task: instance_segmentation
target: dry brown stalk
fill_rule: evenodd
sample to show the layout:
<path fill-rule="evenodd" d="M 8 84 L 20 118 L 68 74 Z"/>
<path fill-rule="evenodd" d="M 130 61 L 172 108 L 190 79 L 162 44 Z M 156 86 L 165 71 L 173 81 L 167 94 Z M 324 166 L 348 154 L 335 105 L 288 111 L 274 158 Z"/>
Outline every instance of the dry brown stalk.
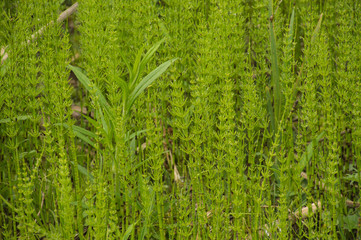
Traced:
<path fill-rule="evenodd" d="M 70 7 L 61 13 L 57 19 L 57 23 L 61 23 L 62 22 L 77 10 L 78 6 L 78 2 L 76 2 Z M 31 39 L 30 39 L 26 41 L 28 45 L 31 41 L 32 40 L 34 40 L 43 33 L 45 29 L 49 26 L 53 24 L 53 21 L 50 22 L 38 30 L 38 31 L 31 35 Z M 1 54 L 0 56 L 2 56 L 1 63 L 2 64 L 5 62 L 8 57 L 9 56 L 7 52 L 4 51 L 9 47 L 7 46 L 2 48 L 1 49 Z"/>

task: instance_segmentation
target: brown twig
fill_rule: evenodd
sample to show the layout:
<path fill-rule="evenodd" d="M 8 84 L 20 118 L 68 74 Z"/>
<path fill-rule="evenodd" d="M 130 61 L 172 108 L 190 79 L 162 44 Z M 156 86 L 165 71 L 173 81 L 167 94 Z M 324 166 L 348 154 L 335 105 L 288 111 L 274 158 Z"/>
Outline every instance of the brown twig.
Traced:
<path fill-rule="evenodd" d="M 62 22 L 77 10 L 78 6 L 78 2 L 76 2 L 70 7 L 61 13 L 57 19 L 57 23 L 61 23 Z M 31 35 L 31 39 L 30 39 L 26 41 L 28 45 L 31 41 L 32 40 L 34 40 L 43 33 L 45 29 L 49 26 L 53 24 L 53 21 L 50 22 L 38 30 L 38 31 Z M 1 48 L 0 55 L 1 57 L 2 55 L 1 64 L 3 64 L 5 60 L 6 61 L 9 55 L 8 54 L 8 53 L 4 51 L 6 50 L 8 46 Z"/>
<path fill-rule="evenodd" d="M 44 202 L 45 198 L 45 194 L 46 193 L 42 192 L 42 196 L 41 205 L 39 210 L 37 214 L 37 216 L 39 216 L 43 207 Z"/>
<path fill-rule="evenodd" d="M 63 21 L 71 15 L 77 10 L 78 6 L 78 2 L 75 3 L 70 7 L 61 13 L 58 18 L 57 21 L 59 23 Z"/>

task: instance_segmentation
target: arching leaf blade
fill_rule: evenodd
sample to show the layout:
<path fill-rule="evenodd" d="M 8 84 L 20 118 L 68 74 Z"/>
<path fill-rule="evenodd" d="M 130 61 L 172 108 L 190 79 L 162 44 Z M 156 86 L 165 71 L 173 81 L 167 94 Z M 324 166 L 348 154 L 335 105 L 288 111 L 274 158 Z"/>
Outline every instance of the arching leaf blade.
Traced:
<path fill-rule="evenodd" d="M 167 70 L 170 65 L 177 59 L 173 59 L 167 61 L 159 66 L 150 73 L 145 77 L 142 80 L 135 88 L 131 94 L 130 93 L 126 111 L 128 112 L 132 106 L 139 95 L 150 85 Z"/>

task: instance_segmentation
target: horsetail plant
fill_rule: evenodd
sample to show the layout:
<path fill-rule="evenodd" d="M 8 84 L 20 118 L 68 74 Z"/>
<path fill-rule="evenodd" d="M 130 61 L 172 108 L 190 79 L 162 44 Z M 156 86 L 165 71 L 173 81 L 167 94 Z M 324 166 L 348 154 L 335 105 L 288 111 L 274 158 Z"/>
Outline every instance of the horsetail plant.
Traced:
<path fill-rule="evenodd" d="M 360 105 L 360 4 L 358 0 L 334 1 L 300 1 L 172 0 L 96 1 L 92 0 L 66 1 L 17 0 L 0 2 L 0 239 L 180 239 L 360 239 L 360 184 L 361 180 Z"/>

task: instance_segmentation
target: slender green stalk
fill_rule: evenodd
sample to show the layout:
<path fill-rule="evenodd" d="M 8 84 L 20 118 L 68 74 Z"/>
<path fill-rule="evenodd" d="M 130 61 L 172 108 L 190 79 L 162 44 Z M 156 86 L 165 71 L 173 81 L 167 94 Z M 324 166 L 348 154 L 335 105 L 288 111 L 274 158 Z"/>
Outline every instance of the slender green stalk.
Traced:
<path fill-rule="evenodd" d="M 17 0 L 0 2 L 0 239 L 180 239 L 358 239 L 360 235 L 359 221 L 361 152 L 360 65 L 360 3 L 354 0 L 334 1 L 286 0 L 282 1 L 158 0 L 112 1 L 80 0 L 73 5 L 68 1 Z"/>

